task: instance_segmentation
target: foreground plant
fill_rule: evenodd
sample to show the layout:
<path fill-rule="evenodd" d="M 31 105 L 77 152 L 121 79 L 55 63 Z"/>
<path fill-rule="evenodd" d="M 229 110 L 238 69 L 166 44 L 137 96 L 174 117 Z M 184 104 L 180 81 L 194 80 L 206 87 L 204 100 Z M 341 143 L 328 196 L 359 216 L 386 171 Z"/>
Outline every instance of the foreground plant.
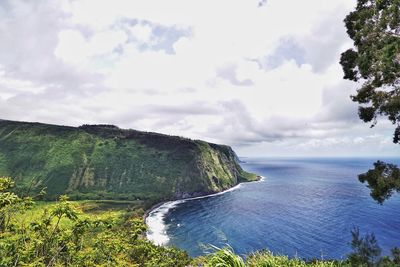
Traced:
<path fill-rule="evenodd" d="M 316 267 L 329 267 L 344 266 L 343 262 L 335 261 L 322 261 L 314 260 L 316 261 L 307 262 L 297 258 L 290 259 L 286 256 L 278 255 L 273 255 L 273 253 L 268 251 L 263 251 L 252 254 L 246 261 L 248 267 L 271 267 L 280 266 L 301 267 L 305 266 Z"/>
<path fill-rule="evenodd" d="M 140 266 L 183 267 L 189 265 L 190 259 L 185 252 L 174 248 L 155 246 L 144 238 L 145 227 L 142 218 L 135 218 L 131 216 L 104 213 L 100 216 L 88 216 L 84 214 L 65 196 L 61 196 L 56 204 L 38 206 L 29 198 L 21 198 L 10 191 L 13 185 L 12 179 L 2 177 L 0 181 L 0 218 L 1 222 L 0 235 L 0 266 Z M 28 211 L 32 207 L 36 208 L 40 215 Z M 29 199 L 30 205 L 26 205 Z"/>
<path fill-rule="evenodd" d="M 380 258 L 380 249 L 373 235 L 360 236 L 359 231 L 354 230 L 352 244 L 353 252 L 346 261 L 306 261 L 285 256 L 275 255 L 268 251 L 262 251 L 249 255 L 246 260 L 233 252 L 232 248 L 219 249 L 215 247 L 216 251 L 208 256 L 191 259 L 185 251 L 169 247 L 157 246 L 145 239 L 144 234 L 146 230 L 142 217 L 137 217 L 137 213 L 121 212 L 117 213 L 105 212 L 98 214 L 84 214 L 77 203 L 70 202 L 67 196 L 61 196 L 56 203 L 36 204 L 31 197 L 20 197 L 11 191 L 13 184 L 12 178 L 0 177 L 0 267 L 17 266 L 123 266 L 158 267 L 258 267 L 286 266 L 299 267 L 305 266 L 318 267 L 355 266 L 368 266 L 391 267 L 400 266 L 400 249 L 393 249 L 391 257 Z"/>
<path fill-rule="evenodd" d="M 234 253 L 232 248 L 228 247 L 229 248 L 219 249 L 215 247 L 213 247 L 217 249 L 216 252 L 211 255 L 207 261 L 204 266 L 207 267 L 245 267 L 245 264 L 242 258 Z"/>

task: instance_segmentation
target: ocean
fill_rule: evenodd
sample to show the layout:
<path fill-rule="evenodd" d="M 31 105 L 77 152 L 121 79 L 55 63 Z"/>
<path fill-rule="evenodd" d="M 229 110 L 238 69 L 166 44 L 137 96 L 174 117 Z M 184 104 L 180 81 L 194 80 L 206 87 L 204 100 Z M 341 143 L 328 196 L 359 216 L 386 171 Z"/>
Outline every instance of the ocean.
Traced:
<path fill-rule="evenodd" d="M 389 254 L 392 247 L 400 246 L 400 194 L 395 194 L 381 206 L 371 198 L 367 186 L 358 181 L 357 175 L 370 169 L 376 159 L 362 158 L 243 158 L 242 168 L 264 177 L 261 181 L 241 184 L 225 193 L 213 196 L 167 203 L 152 212 L 146 220 L 149 227 L 148 238 L 156 243 L 178 247 L 185 250 L 192 256 L 203 255 L 211 251 L 210 245 L 220 247 L 231 246 L 236 253 L 243 255 L 262 249 L 268 249 L 274 253 L 303 258 L 343 259 L 350 252 L 351 230 L 355 227 L 359 227 L 361 233 L 374 233 L 384 254 Z M 399 164 L 400 159 L 390 158 L 383 161 Z"/>

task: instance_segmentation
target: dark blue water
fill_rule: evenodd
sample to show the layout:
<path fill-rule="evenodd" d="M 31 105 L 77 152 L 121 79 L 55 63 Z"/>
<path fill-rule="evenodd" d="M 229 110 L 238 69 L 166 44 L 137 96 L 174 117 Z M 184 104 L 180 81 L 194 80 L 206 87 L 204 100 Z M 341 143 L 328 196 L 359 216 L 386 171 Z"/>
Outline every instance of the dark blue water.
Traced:
<path fill-rule="evenodd" d="M 171 209 L 165 217 L 166 231 L 169 237 L 169 244 L 186 250 L 192 256 L 202 255 L 206 252 L 204 245 L 210 244 L 220 247 L 229 244 L 238 254 L 246 254 L 253 251 L 266 248 L 275 253 L 308 258 L 344 258 L 351 249 L 348 244 L 351 240 L 350 230 L 357 225 L 363 234 L 367 231 L 375 233 L 384 254 L 389 254 L 390 248 L 400 245 L 400 197 L 396 194 L 382 205 L 377 204 L 369 195 L 369 189 L 358 181 L 357 176 L 372 167 L 373 159 L 248 159 L 242 166 L 247 170 L 266 177 L 265 181 L 242 184 L 238 189 L 218 196 L 184 202 Z M 400 159 L 385 159 L 389 162 L 400 163 Z"/>

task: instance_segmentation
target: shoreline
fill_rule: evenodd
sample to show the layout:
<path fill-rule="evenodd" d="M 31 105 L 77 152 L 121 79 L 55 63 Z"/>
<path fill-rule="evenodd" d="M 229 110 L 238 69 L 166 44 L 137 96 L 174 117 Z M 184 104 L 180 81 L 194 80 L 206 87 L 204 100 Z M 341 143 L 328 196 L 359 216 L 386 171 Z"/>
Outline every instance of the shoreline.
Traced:
<path fill-rule="evenodd" d="M 166 203 L 170 201 L 163 201 L 161 202 L 160 202 L 151 206 L 151 207 L 144 212 L 143 219 L 145 223 L 146 221 L 146 220 L 150 213 Z M 173 201 L 172 199 L 171 201 Z"/>
<path fill-rule="evenodd" d="M 143 217 L 143 219 L 145 222 L 150 213 L 154 211 L 163 205 L 169 202 L 181 201 L 185 201 L 203 198 L 210 197 L 225 193 L 230 191 L 239 185 L 248 183 L 257 182 L 263 181 L 266 178 L 263 176 L 257 175 L 257 180 L 244 182 L 241 182 L 232 187 L 222 191 L 213 193 L 208 193 L 194 197 L 181 198 L 172 200 L 167 200 L 159 202 L 153 205 L 145 211 Z"/>
<path fill-rule="evenodd" d="M 232 187 L 222 191 L 214 193 L 201 195 L 195 197 L 191 197 L 159 202 L 150 208 L 146 210 L 143 216 L 144 223 L 148 228 L 145 235 L 146 239 L 158 245 L 164 245 L 168 240 L 168 236 L 162 236 L 165 232 L 164 226 L 161 222 L 164 216 L 170 209 L 179 204 L 187 201 L 205 198 L 211 197 L 219 195 L 238 189 L 243 184 L 256 182 L 260 182 L 265 180 L 264 176 L 257 175 L 257 180 L 251 181 L 241 182 Z M 161 212 L 159 217 L 156 216 L 154 221 L 150 222 L 154 227 L 159 229 L 158 233 L 154 232 L 149 233 L 150 228 L 148 219 L 154 217 L 150 217 L 151 214 L 156 212 L 165 207 L 165 212 L 163 213 Z M 158 235 L 158 238 L 149 237 L 151 234 Z M 171 204 L 168 206 L 165 204 Z"/>

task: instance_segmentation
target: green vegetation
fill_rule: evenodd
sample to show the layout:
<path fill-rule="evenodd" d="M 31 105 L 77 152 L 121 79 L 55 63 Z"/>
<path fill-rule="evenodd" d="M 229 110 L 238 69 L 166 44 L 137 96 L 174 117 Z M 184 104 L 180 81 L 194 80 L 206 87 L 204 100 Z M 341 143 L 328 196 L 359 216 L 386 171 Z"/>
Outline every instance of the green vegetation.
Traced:
<path fill-rule="evenodd" d="M 190 259 L 185 252 L 174 248 L 155 246 L 144 238 L 143 234 L 146 229 L 140 213 L 117 210 L 99 213 L 82 213 L 81 208 L 86 206 L 89 202 L 69 202 L 67 196 L 61 196 L 56 203 L 42 203 L 36 206 L 30 197 L 21 198 L 15 194 L 9 191 L 13 185 L 11 179 L 2 177 L 0 183 L 0 266 L 166 266 L 185 266 L 189 264 Z"/>
<path fill-rule="evenodd" d="M 345 263 L 337 261 L 322 261 L 324 260 L 318 261 L 318 260 L 306 262 L 306 261 L 297 258 L 289 259 L 287 256 L 275 255 L 268 251 L 264 251 L 262 252 L 258 252 L 250 256 L 247 260 L 247 267 L 264 267 L 283 266 L 304 267 L 302 266 L 319 267 L 327 267 L 346 266 Z M 347 265 L 348 267 L 352 265 Z"/>
<path fill-rule="evenodd" d="M 362 81 L 362 86 L 358 89 L 357 94 L 351 98 L 360 104 L 359 111 L 360 118 L 365 122 L 372 122 L 372 126 L 376 125 L 378 116 L 387 116 L 392 123 L 397 125 L 395 132 L 393 141 L 397 144 L 400 140 L 400 89 L 399 85 L 400 69 L 400 0 L 358 0 L 355 11 L 351 12 L 345 19 L 345 23 L 349 37 L 354 41 L 354 49 L 349 49 L 343 53 L 340 62 L 343 68 L 344 74 L 344 78 L 355 81 Z"/>
<path fill-rule="evenodd" d="M 360 237 L 358 229 L 354 229 L 352 232 L 353 239 L 351 244 L 353 251 L 346 260 L 342 261 L 334 260 L 320 260 L 316 259 L 312 260 L 304 260 L 297 258 L 291 258 L 281 255 L 275 255 L 269 251 L 261 251 L 248 255 L 244 262 L 242 258 L 235 254 L 231 248 L 226 248 L 218 250 L 214 253 L 201 259 L 194 260 L 194 263 L 202 262 L 199 266 L 214 267 L 281 267 L 285 266 L 292 267 L 374 267 L 393 267 L 400 266 L 400 249 L 396 248 L 392 249 L 392 257 L 379 257 L 381 251 L 373 234 L 368 234 L 364 237 Z"/>
<path fill-rule="evenodd" d="M 142 201 L 146 207 L 156 202 L 218 192 L 231 187 L 242 181 L 257 180 L 256 175 L 243 171 L 237 161 L 237 157 L 230 147 L 179 137 L 121 129 L 111 125 L 84 125 L 78 128 L 43 124 L 8 121 L 0 120 L 0 175 L 14 177 L 20 193 L 27 191 L 37 191 L 44 187 L 48 188 L 46 198 L 53 200 L 60 194 L 67 194 L 73 199 L 113 199 Z"/>
<path fill-rule="evenodd" d="M 245 267 L 245 264 L 243 260 L 240 256 L 234 254 L 233 250 L 230 248 L 221 249 L 215 248 L 217 249 L 215 253 L 214 253 L 204 260 L 204 265 L 207 267 L 212 267 L 216 266 L 221 267 Z"/>
<path fill-rule="evenodd" d="M 362 82 L 362 86 L 357 90 L 357 94 L 351 97 L 353 101 L 359 103 L 359 118 L 367 123 L 372 123 L 371 127 L 375 126 L 379 117 L 386 116 L 395 126 L 393 142 L 400 144 L 400 59 L 400 0 L 358 0 L 356 9 L 346 16 L 344 21 L 347 29 L 347 33 L 354 43 L 354 47 L 342 53 L 340 62 L 344 72 L 344 79 Z M 400 180 L 399 175 L 400 169 L 396 166 L 378 161 L 375 165 L 375 169 L 359 176 L 361 182 L 367 181 L 371 190 L 371 196 L 380 203 L 391 196 L 394 191 L 399 191 Z"/>
<path fill-rule="evenodd" d="M 353 249 L 353 253 L 349 254 L 349 261 L 356 265 L 361 265 L 365 264 L 369 266 L 374 266 L 378 265 L 379 257 L 381 253 L 381 250 L 376 239 L 374 234 L 367 233 L 364 237 L 360 237 L 359 229 L 355 228 L 352 232 L 352 240 L 351 245 Z"/>
<path fill-rule="evenodd" d="M 387 257 L 379 258 L 380 250 L 373 235 L 368 235 L 364 237 L 355 236 L 356 231 L 352 231 L 353 239 L 352 243 L 353 251 L 346 260 L 342 261 L 334 260 L 305 260 L 297 258 L 291 258 L 281 255 L 275 255 L 269 251 L 261 251 L 248 255 L 245 261 L 239 256 L 235 254 L 231 248 L 220 249 L 208 256 L 192 260 L 195 266 L 216 267 L 299 267 L 393 267 L 400 266 L 400 250 L 396 248 L 392 250 L 392 257 Z"/>
<path fill-rule="evenodd" d="M 381 204 L 392 195 L 395 191 L 400 192 L 400 170 L 397 166 L 380 161 L 378 161 L 374 164 L 374 168 L 369 170 L 365 173 L 359 175 L 359 179 L 362 183 L 367 182 L 370 189 L 371 187 L 371 197 Z"/>
<path fill-rule="evenodd" d="M 144 235 L 146 227 L 143 221 L 143 212 L 135 201 L 78 201 L 70 202 L 67 196 L 63 195 L 55 202 L 35 202 L 33 197 L 21 197 L 11 191 L 14 185 L 10 178 L 0 177 L 0 266 L 119 266 L 170 267 L 198 266 L 211 267 L 235 267 L 312 266 L 316 267 L 335 266 L 369 266 L 389 267 L 400 266 L 400 250 L 396 248 L 392 250 L 392 257 L 379 257 L 381 251 L 374 236 L 368 233 L 365 237 L 360 237 L 358 229 L 352 231 L 353 238 L 352 245 L 353 251 L 345 261 L 314 260 L 309 261 L 278 255 L 274 255 L 268 251 L 260 251 L 243 258 L 235 254 L 231 248 L 218 249 L 209 255 L 192 259 L 183 251 L 176 248 L 157 246 L 145 239 Z"/>

